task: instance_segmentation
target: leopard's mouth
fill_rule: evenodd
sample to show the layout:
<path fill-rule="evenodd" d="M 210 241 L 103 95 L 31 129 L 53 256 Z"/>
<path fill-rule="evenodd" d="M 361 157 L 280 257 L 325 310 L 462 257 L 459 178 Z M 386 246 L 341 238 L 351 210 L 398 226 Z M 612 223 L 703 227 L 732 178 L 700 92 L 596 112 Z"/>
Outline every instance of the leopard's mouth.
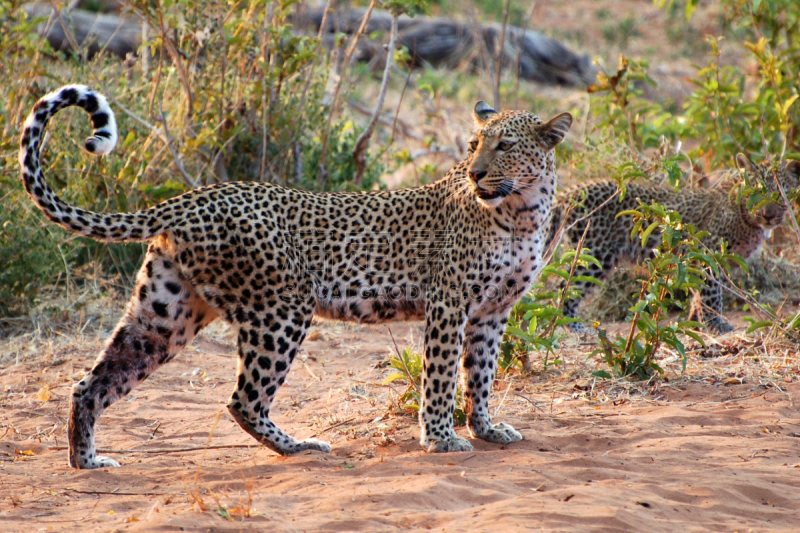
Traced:
<path fill-rule="evenodd" d="M 476 194 L 480 199 L 485 200 L 490 200 L 507 196 L 502 190 L 498 190 L 490 191 L 484 189 L 478 188 L 476 190 Z"/>

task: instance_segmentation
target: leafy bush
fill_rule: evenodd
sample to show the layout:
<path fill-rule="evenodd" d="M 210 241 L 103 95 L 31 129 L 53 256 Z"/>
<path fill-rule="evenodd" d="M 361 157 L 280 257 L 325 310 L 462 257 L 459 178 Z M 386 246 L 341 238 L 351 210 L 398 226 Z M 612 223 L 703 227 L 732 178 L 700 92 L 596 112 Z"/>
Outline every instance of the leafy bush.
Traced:
<path fill-rule="evenodd" d="M 642 283 L 638 302 L 628 310 L 633 314 L 628 335 L 611 341 L 603 330 L 599 331 L 600 348 L 592 352 L 592 356 L 600 355 L 615 375 L 620 377 L 633 376 L 643 379 L 649 378 L 654 371 L 660 373 L 664 372 L 654 359 L 660 345 L 665 344 L 674 349 L 683 359 L 683 368 L 687 363 L 685 349 L 681 336 L 688 336 L 705 346 L 704 341 L 693 329 L 703 327 L 700 323 L 689 320 L 672 321 L 667 312 L 676 308 L 683 310 L 682 316 L 688 313 L 683 303 L 691 290 L 701 288 L 706 278 L 706 269 L 713 271 L 715 276 L 720 276 L 720 267 L 730 272 L 730 261 L 735 262 L 747 269 L 740 257 L 725 252 L 724 246 L 719 253 L 706 250 L 701 241 L 708 232 L 697 232 L 693 226 L 683 224 L 678 213 L 656 204 L 646 205 L 640 203 L 639 209 L 622 211 L 616 216 L 631 216 L 634 222 L 630 238 L 639 237 L 643 247 L 654 233 L 662 237 L 653 257 L 644 261 L 649 275 Z M 612 377 L 608 372 L 601 370 L 594 373 L 599 377 Z"/>
<path fill-rule="evenodd" d="M 584 153 L 568 153 L 567 162 L 577 169 L 614 176 L 623 190 L 628 179 L 652 179 L 678 188 L 687 186 L 686 177 L 698 168 L 708 171 L 733 166 L 734 154 L 744 151 L 756 159 L 772 159 L 777 166 L 783 158 L 799 159 L 797 126 L 800 115 L 796 77 L 800 64 L 800 43 L 795 36 L 800 23 L 800 13 L 792 0 L 722 0 L 729 38 L 739 41 L 759 66 L 758 73 L 753 77 L 737 66 L 720 66 L 719 39 L 707 38 L 713 59 L 696 74 L 694 91 L 676 113 L 644 98 L 644 84 L 655 84 L 647 74 L 647 62 L 623 57 L 616 72 L 600 74 L 595 85 L 589 88 L 595 129 Z M 691 335 L 696 324 L 686 321 L 661 324 L 668 308 L 682 305 L 680 295 L 703 278 L 703 265 L 726 277 L 728 261 L 738 260 L 722 250 L 714 253 L 697 246 L 696 237 L 671 214 L 658 205 L 644 206 L 637 219 L 651 221 L 641 231 L 659 229 L 665 232 L 657 257 L 647 263 L 648 275 L 643 282 L 638 303 L 629 310 L 633 315 L 629 336 L 612 341 L 600 334 L 601 347 L 596 353 L 602 356 L 614 374 L 646 377 L 660 369 L 653 359 L 659 345 L 668 344 L 683 354 L 681 335 Z M 740 288 L 731 287 L 750 307 L 758 310 L 763 318 L 751 318 L 751 331 L 765 326 L 800 339 L 800 314 L 783 320 Z M 683 7 L 687 19 L 693 15 L 695 0 L 655 1 L 673 11 Z M 770 198 L 749 188 L 741 188 L 740 194 L 752 193 L 747 206 L 752 209 L 763 201 L 782 201 L 773 194 Z M 660 149 L 659 157 L 647 159 L 646 150 Z M 800 243 L 800 234 L 793 211 L 791 223 Z M 788 199 L 797 199 L 797 191 L 786 191 Z M 681 142 L 690 148 L 681 152 Z"/>
<path fill-rule="evenodd" d="M 66 201 L 96 211 L 131 211 L 147 207 L 200 185 L 230 180 L 263 180 L 318 190 L 369 189 L 375 187 L 392 154 L 386 150 L 367 156 L 367 171 L 360 183 L 353 183 L 353 150 L 360 127 L 337 116 L 325 98 L 331 63 L 317 36 L 296 36 L 287 18 L 295 3 L 252 0 L 231 4 L 177 0 L 162 2 L 132 0 L 126 5 L 148 23 L 149 35 L 139 57 L 122 61 L 104 56 L 87 59 L 84 53 L 71 55 L 53 51 L 34 31 L 42 19 L 28 20 L 17 0 L 0 0 L 0 70 L 14 74 L 2 82 L 6 97 L 0 106 L 3 122 L 0 159 L 3 204 L 13 206 L 0 216 L 6 225 L 0 238 L 3 243 L 0 300 L 0 314 L 23 312 L 41 286 L 55 282 L 59 274 L 93 262 L 104 273 L 130 279 L 141 261 L 142 245 L 108 245 L 81 238 L 76 239 L 21 206 L 31 205 L 17 177 L 16 149 L 20 125 L 38 98 L 48 91 L 66 83 L 85 83 L 108 95 L 117 115 L 121 143 L 115 155 L 97 160 L 84 153 L 80 144 L 91 129 L 82 110 L 64 111 L 55 121 L 42 158 L 46 177 Z M 399 9 L 416 6 L 417 0 L 398 4 Z M 26 251 L 25 246 L 36 246 L 36 257 Z M 70 238 L 69 246 L 59 247 Z"/>
<path fill-rule="evenodd" d="M 385 386 L 399 380 L 407 382 L 407 388 L 398 398 L 397 405 L 400 410 L 417 414 L 421 403 L 421 393 L 423 365 L 422 358 L 418 352 L 411 352 L 410 348 L 406 348 L 389 359 L 389 365 L 397 371 L 389 376 L 381 383 Z M 454 413 L 454 425 L 466 425 L 466 415 L 463 408 L 464 404 L 462 388 L 457 385 L 456 400 L 456 405 Z"/>
<path fill-rule="evenodd" d="M 501 369 L 507 371 L 515 367 L 520 367 L 526 371 L 530 371 L 530 354 L 535 350 L 540 353 L 543 349 L 542 367 L 546 370 L 549 366 L 561 363 L 555 354 L 562 339 L 567 336 L 562 329 L 555 328 L 580 321 L 580 319 L 563 316 L 562 305 L 568 299 L 575 298 L 581 290 L 571 287 L 571 282 L 579 280 L 600 283 L 597 279 L 590 276 L 573 276 L 576 266 L 591 263 L 600 266 L 599 262 L 585 250 L 578 254 L 575 250 L 562 250 L 560 246 L 555 251 L 552 262 L 543 269 L 539 281 L 512 309 L 503 341 L 500 348 L 499 365 Z M 562 280 L 561 287 L 549 291 L 546 287 L 550 278 Z"/>

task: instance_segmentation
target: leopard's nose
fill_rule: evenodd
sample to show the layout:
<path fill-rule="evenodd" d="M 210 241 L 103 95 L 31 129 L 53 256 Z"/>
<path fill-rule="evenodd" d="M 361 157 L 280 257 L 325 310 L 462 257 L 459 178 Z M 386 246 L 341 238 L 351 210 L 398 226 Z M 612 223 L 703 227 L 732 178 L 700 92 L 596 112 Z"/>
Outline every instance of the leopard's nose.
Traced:
<path fill-rule="evenodd" d="M 472 180 L 476 183 L 477 183 L 487 175 L 489 173 L 486 171 L 481 170 L 479 171 L 469 171 L 469 175 Z"/>

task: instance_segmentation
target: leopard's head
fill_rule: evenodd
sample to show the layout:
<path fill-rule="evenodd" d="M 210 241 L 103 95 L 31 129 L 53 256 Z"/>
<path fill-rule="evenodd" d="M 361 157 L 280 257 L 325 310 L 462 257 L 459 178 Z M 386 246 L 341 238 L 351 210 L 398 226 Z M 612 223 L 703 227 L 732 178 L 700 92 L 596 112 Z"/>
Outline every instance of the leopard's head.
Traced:
<path fill-rule="evenodd" d="M 509 196 L 525 194 L 543 181 L 554 189 L 555 171 L 554 149 L 563 139 L 573 122 L 572 114 L 563 113 L 546 122 L 528 111 L 497 112 L 485 102 L 481 101 L 475 105 L 474 114 L 477 130 L 469 143 L 467 172 L 471 188 L 481 203 L 490 207 L 498 206 Z"/>
<path fill-rule="evenodd" d="M 783 199 L 778 188 L 778 182 L 786 194 L 797 189 L 800 182 L 800 162 L 791 160 L 785 161 L 777 164 L 768 160 L 755 165 L 745 154 L 739 153 L 736 157 L 737 166 L 744 174 L 747 190 L 752 192 L 743 197 L 743 201 L 753 220 L 757 225 L 766 230 L 771 230 L 780 225 L 783 221 L 788 208 Z"/>

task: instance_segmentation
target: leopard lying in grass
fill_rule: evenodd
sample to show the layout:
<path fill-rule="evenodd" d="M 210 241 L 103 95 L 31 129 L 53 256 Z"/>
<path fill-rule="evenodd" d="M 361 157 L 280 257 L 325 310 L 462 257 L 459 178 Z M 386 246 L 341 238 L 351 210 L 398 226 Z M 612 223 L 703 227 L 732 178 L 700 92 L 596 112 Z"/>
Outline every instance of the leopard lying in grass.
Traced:
<path fill-rule="evenodd" d="M 523 437 L 508 424 L 492 425 L 488 407 L 500 342 L 512 305 L 528 290 L 540 269 L 556 185 L 554 149 L 572 125 L 572 115 L 562 113 L 546 123 L 527 111 L 497 113 L 482 101 L 474 109 L 477 128 L 467 157 L 441 179 L 429 185 L 390 192 L 315 193 L 255 182 L 230 182 L 198 189 L 133 214 L 102 214 L 67 205 L 44 181 L 40 159 L 41 137 L 50 118 L 61 109 L 75 104 L 90 113 L 95 133 L 84 144 L 90 153 L 107 154 L 118 139 L 114 116 L 104 97 L 83 86 L 66 86 L 41 98 L 24 124 L 19 155 L 24 186 L 37 206 L 53 221 L 73 233 L 105 241 L 150 241 L 127 309 L 90 373 L 73 387 L 68 422 L 69 464 L 80 469 L 119 465 L 112 459 L 96 455 L 95 422 L 102 412 L 173 357 L 205 326 L 219 316 L 238 329 L 238 380 L 227 408 L 241 427 L 261 443 L 282 455 L 308 450 L 330 451 L 329 444 L 313 439 L 298 441 L 278 428 L 269 417 L 274 397 L 299 349 L 314 315 L 366 323 L 425 317 L 426 325 L 420 418 L 422 446 L 430 452 L 471 451 L 470 442 L 456 435 L 452 425 L 460 361 L 470 435 L 495 443 L 517 442 Z"/>
<path fill-rule="evenodd" d="M 734 188 L 743 182 L 740 172 L 734 172 L 713 189 L 676 190 L 651 184 L 635 182 L 628 184 L 625 198 L 620 202 L 617 196 L 618 188 L 616 181 L 608 179 L 585 182 L 558 193 L 551 222 L 549 241 L 554 240 L 563 224 L 564 240 L 573 246 L 577 245 L 589 220 L 591 224 L 583 245 L 602 265 L 602 269 L 594 265 L 576 268 L 575 276 L 590 275 L 601 280 L 606 279 L 621 260 L 640 262 L 651 255 L 661 236 L 654 232 L 644 247 L 640 240 L 629 238 L 632 225 L 631 217 L 615 217 L 619 211 L 637 209 L 639 199 L 644 203 L 656 202 L 679 213 L 683 222 L 709 232 L 704 244 L 717 249 L 722 239 L 728 243 L 728 250 L 747 259 L 760 247 L 766 236 L 783 221 L 788 209 L 778 195 L 774 198 L 778 201 L 759 206 L 751 213 L 747 208 L 747 196 L 737 195 Z M 760 184 L 769 193 L 777 193 L 777 181 L 786 192 L 797 187 L 800 176 L 800 162 L 789 160 L 775 169 L 768 161 L 755 165 L 742 153 L 735 158 L 740 171 L 746 173 L 751 184 Z M 722 317 L 722 290 L 719 279 L 707 270 L 707 279 L 700 293 L 708 330 L 717 333 L 726 333 L 735 329 Z M 565 302 L 562 310 L 565 316 L 576 317 L 581 300 L 596 286 L 588 281 L 575 281 L 574 286 L 583 290 L 583 296 Z M 584 332 L 588 329 L 580 322 L 569 325 L 574 332 Z"/>

